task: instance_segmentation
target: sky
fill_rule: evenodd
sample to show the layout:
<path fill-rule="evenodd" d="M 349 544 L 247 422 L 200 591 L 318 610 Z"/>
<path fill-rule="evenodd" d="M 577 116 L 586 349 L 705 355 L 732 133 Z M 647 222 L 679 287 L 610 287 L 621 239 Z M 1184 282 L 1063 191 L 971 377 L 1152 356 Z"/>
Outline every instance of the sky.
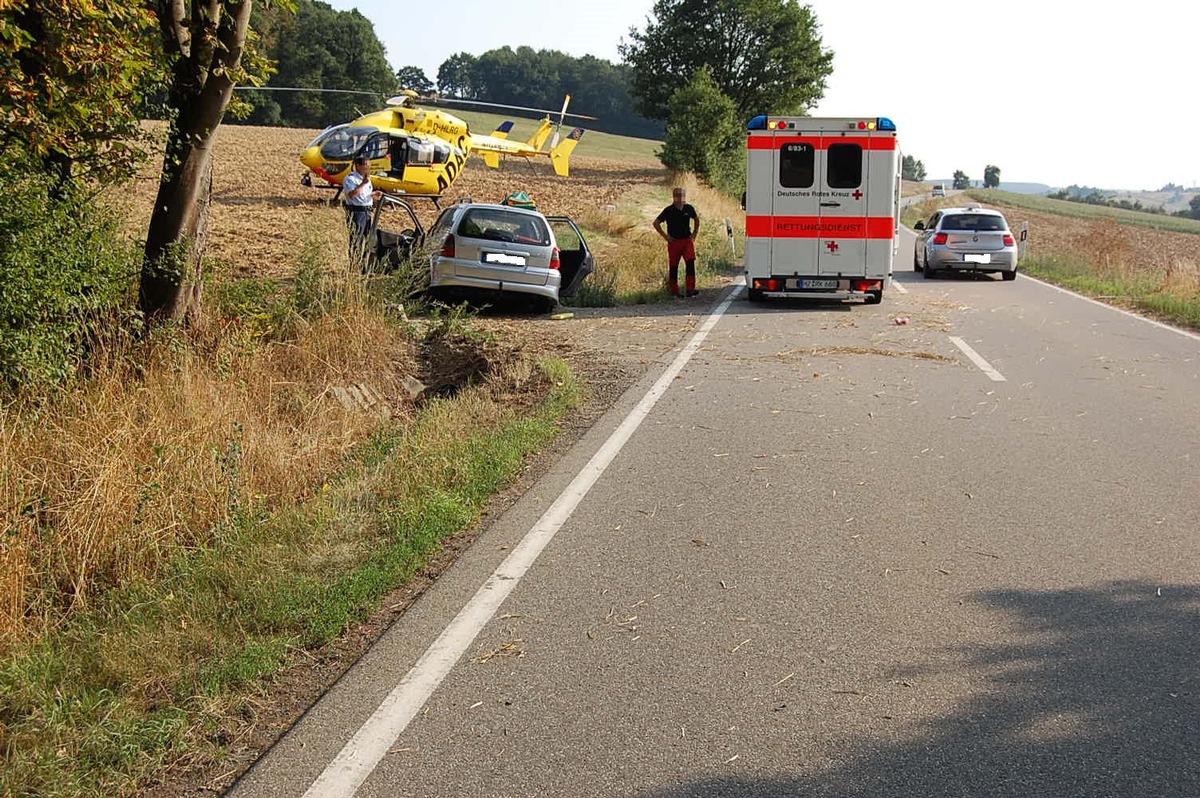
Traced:
<path fill-rule="evenodd" d="M 902 151 L 922 162 L 930 179 L 950 178 L 957 169 L 980 181 L 987 165 L 999 166 L 1003 182 L 1042 183 L 1058 188 L 1073 184 L 1109 189 L 1154 190 L 1170 182 L 1190 187 L 1200 185 L 1200 60 L 1200 4 L 1175 0 L 1147 0 L 1121 5 L 1069 0 L 1009 0 L 999 3 L 912 3 L 893 0 L 810 0 L 825 49 L 834 51 L 834 70 L 823 98 L 811 112 L 813 116 L 887 116 L 897 123 Z M 456 0 L 428 22 L 416 22 L 412 4 L 388 0 L 326 0 L 337 10 L 357 9 L 372 22 L 393 67 L 419 65 L 434 82 L 441 62 L 458 51 L 478 55 L 503 46 L 558 50 L 576 57 L 590 55 L 620 63 L 618 45 L 632 28 L 644 29 L 654 0 Z"/>

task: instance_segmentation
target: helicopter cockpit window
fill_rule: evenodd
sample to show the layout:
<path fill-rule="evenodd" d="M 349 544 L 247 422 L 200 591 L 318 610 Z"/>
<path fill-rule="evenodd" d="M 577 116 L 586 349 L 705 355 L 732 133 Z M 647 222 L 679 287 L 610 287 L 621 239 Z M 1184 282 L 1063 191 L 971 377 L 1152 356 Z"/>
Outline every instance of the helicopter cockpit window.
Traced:
<path fill-rule="evenodd" d="M 451 147 L 443 141 L 434 142 L 434 163 L 440 164 L 447 163 L 450 159 L 451 151 Z"/>
<path fill-rule="evenodd" d="M 321 156 L 328 161 L 344 161 L 352 159 L 360 149 L 377 130 L 373 127 L 361 127 L 351 126 L 332 131 L 328 137 L 321 146 Z"/>
<path fill-rule="evenodd" d="M 426 166 L 434 163 L 434 144 L 431 142 L 413 138 L 408 140 L 408 148 L 407 163 L 415 165 Z"/>

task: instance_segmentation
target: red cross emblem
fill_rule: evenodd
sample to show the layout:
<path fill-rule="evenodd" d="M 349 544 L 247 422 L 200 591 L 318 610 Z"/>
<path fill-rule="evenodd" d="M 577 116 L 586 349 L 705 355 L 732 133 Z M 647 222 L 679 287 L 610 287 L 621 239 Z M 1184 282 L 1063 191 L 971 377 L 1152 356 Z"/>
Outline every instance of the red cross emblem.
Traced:
<path fill-rule="evenodd" d="M 852 195 L 854 199 L 859 200 L 861 199 L 863 195 L 861 191 L 856 189 L 854 193 Z"/>
<path fill-rule="evenodd" d="M 840 246 L 834 241 L 830 241 L 825 244 L 827 248 L 831 254 L 836 254 Z"/>

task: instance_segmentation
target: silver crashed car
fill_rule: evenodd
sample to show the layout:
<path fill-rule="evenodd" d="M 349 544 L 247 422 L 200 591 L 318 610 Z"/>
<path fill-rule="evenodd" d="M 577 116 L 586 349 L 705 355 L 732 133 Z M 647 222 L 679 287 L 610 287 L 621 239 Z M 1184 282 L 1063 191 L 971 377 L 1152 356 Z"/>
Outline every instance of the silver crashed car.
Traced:
<path fill-rule="evenodd" d="M 503 294 L 528 296 L 539 310 L 549 311 L 564 297 L 573 296 L 586 276 L 594 270 L 593 257 L 579 228 L 568 217 L 547 217 L 538 211 L 498 204 L 462 203 L 446 208 L 425 237 L 430 260 L 430 293 L 443 298 L 485 299 Z"/>
<path fill-rule="evenodd" d="M 1017 273 L 1018 252 L 1017 241 L 1004 216 L 999 211 L 972 206 L 940 209 L 934 212 L 927 222 L 917 222 L 913 228 L 918 232 L 914 253 L 914 269 L 929 279 L 940 272 L 955 272 L 1000 273 L 1004 280 L 1014 280 Z"/>

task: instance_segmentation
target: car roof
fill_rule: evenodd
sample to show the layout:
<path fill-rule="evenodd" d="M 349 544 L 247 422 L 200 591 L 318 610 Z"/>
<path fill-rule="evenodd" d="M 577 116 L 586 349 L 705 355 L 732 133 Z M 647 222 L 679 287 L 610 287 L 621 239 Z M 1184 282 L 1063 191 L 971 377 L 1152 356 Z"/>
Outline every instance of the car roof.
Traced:
<path fill-rule="evenodd" d="M 967 213 L 980 214 L 999 216 L 1004 216 L 1001 212 L 997 210 L 984 208 L 977 206 L 966 206 L 962 207 L 943 208 L 942 212 L 947 215 L 952 214 L 963 214 Z"/>
<path fill-rule="evenodd" d="M 466 209 L 484 209 L 508 211 L 525 214 L 530 214 L 540 216 L 544 216 L 541 212 L 536 210 L 507 205 L 496 203 L 478 203 L 474 202 L 468 203 L 458 203 L 451 207 Z"/>

